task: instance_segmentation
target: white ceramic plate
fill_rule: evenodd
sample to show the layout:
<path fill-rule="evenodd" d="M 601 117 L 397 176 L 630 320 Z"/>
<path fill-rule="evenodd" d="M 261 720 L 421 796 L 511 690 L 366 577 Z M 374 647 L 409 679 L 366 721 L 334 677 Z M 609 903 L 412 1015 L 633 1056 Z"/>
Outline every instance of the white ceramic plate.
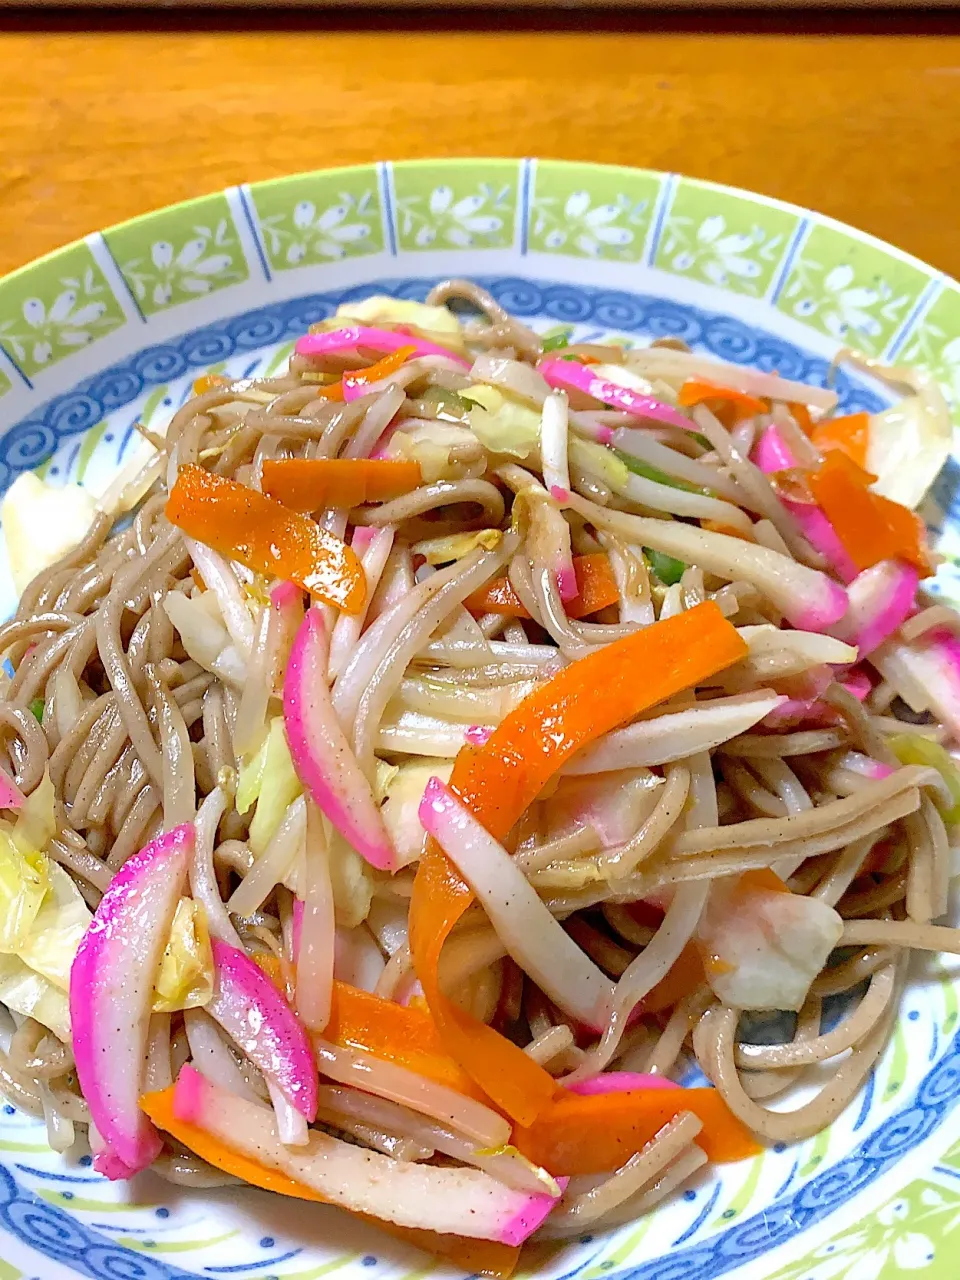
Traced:
<path fill-rule="evenodd" d="M 420 299 L 440 276 L 469 275 L 538 329 L 636 343 L 667 335 L 683 337 L 697 351 L 820 383 L 840 344 L 934 370 L 952 401 L 960 390 L 960 288 L 905 254 L 826 218 L 746 193 L 653 172 L 543 161 L 461 160 L 414 162 L 324 171 L 232 190 L 163 210 L 89 237 L 0 280 L 0 489 L 26 468 L 101 490 L 138 443 L 133 423 L 161 421 L 185 400 L 196 375 L 209 369 L 243 375 L 276 369 L 309 323 L 331 314 L 340 302 L 375 292 Z M 775 1148 L 742 1165 L 713 1169 L 649 1218 L 615 1232 L 528 1251 L 521 1272 L 552 1280 L 596 1280 L 629 1272 L 632 1280 L 882 1280 L 919 1271 L 931 1280 L 955 1276 L 960 1265 L 960 1061 L 957 962 L 932 958 L 914 974 L 891 1047 L 855 1104 L 825 1133 L 792 1149 Z M 248 1191 L 181 1192 L 147 1174 L 128 1184 L 109 1184 L 91 1171 L 88 1158 L 60 1159 L 46 1147 L 43 1127 L 8 1107 L 0 1110 L 0 1280 L 86 1276 L 99 1280 L 167 1280 L 197 1276 L 287 1280 L 420 1278 L 440 1265 L 331 1209 Z M 948 559 L 939 587 L 959 600 L 957 464 L 948 463 L 925 512 Z M 873 409 L 886 402 L 878 386 L 840 375 L 843 407 Z M 15 599 L 5 563 L 0 563 L 0 606 L 8 613 Z"/>

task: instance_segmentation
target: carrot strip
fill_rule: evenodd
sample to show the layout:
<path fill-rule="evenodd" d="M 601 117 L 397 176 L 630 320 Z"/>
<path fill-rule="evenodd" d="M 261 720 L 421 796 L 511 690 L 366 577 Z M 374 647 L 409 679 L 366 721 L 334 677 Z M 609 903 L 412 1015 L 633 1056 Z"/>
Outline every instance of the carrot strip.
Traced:
<path fill-rule="evenodd" d="M 310 1187 L 298 1182 L 277 1170 L 271 1169 L 225 1146 L 217 1139 L 198 1126 L 175 1118 L 174 1110 L 174 1085 L 164 1090 L 143 1095 L 140 1100 L 140 1108 L 160 1128 L 174 1137 L 207 1162 L 255 1186 L 284 1195 L 326 1203 L 324 1197 Z"/>
<path fill-rule="evenodd" d="M 337 980 L 333 984 L 330 1019 L 324 1031 L 324 1038 L 338 1046 L 355 1049 L 394 1063 L 434 1082 L 489 1105 L 489 1099 L 446 1051 L 427 1007 L 397 1004 Z M 281 966 L 274 954 L 257 953 L 255 960 L 282 993 L 285 988 Z"/>
<path fill-rule="evenodd" d="M 640 1003 L 640 1010 L 644 1013 L 657 1013 L 672 1007 L 681 999 L 690 994 L 704 983 L 704 972 L 698 949 L 693 942 L 688 942 L 668 972 L 648 993 Z"/>
<path fill-rule="evenodd" d="M 744 657 L 747 647 L 713 601 L 707 603 L 638 632 L 574 663 L 540 686 L 504 719 L 482 747 L 461 750 L 455 762 L 450 785 L 492 835 L 502 840 L 547 782 L 578 749 L 666 698 L 707 678 Z M 410 910 L 410 941 L 416 972 L 445 1048 L 503 1111 L 522 1124 L 531 1124 L 550 1102 L 556 1088 L 553 1078 L 513 1044 L 451 1002 L 439 987 L 439 958 L 446 938 L 472 901 L 472 892 L 435 842 L 429 841 L 419 864 Z"/>
<path fill-rule="evenodd" d="M 214 1167 L 234 1176 L 253 1186 L 289 1197 L 321 1203 L 331 1203 L 314 1189 L 233 1150 L 198 1126 L 180 1120 L 175 1117 L 173 1104 L 174 1090 L 173 1085 L 165 1090 L 144 1095 L 140 1100 L 140 1107 L 155 1124 Z M 519 1249 L 493 1242 L 475 1240 L 419 1229 L 402 1227 L 369 1215 L 354 1213 L 355 1217 L 429 1253 L 446 1258 L 464 1270 L 507 1280 L 514 1270 L 519 1256 Z"/>
<path fill-rule="evenodd" d="M 398 370 L 416 351 L 415 345 L 407 345 L 399 348 L 368 367 L 345 372 L 342 376 L 342 384 L 344 391 L 354 390 L 380 381 Z"/>
<path fill-rule="evenodd" d="M 606 554 L 601 552 L 575 557 L 573 563 L 578 592 L 576 597 L 566 602 L 564 606 L 568 616 L 572 618 L 585 617 L 619 601 L 619 592 Z M 466 598 L 465 605 L 472 614 L 495 613 L 505 616 L 526 619 L 530 617 L 506 576 L 495 579 Z"/>
<path fill-rule="evenodd" d="M 195 395 L 201 395 L 229 384 L 230 379 L 220 375 L 211 373 L 202 375 L 195 380 L 192 388 Z"/>
<path fill-rule="evenodd" d="M 861 468 L 865 470 L 869 435 L 869 416 L 865 411 L 850 415 L 820 422 L 814 426 L 810 435 L 812 442 L 822 454 L 835 449 L 841 450 Z"/>
<path fill-rule="evenodd" d="M 739 878 L 739 886 L 748 889 L 760 889 L 772 892 L 787 893 L 792 892 L 780 876 L 770 868 L 757 868 L 742 873 Z"/>
<path fill-rule="evenodd" d="M 931 567 L 928 552 L 926 527 L 922 519 L 908 508 L 879 494 L 872 494 L 874 507 L 893 536 L 899 548 L 899 555 L 920 570 L 922 576 L 930 575 Z"/>
<path fill-rule="evenodd" d="M 317 397 L 337 402 L 345 401 L 347 391 L 358 391 L 365 386 L 381 380 L 397 370 L 417 349 L 412 346 L 404 346 L 374 364 L 364 368 L 345 372 L 340 380 L 330 384 L 317 386 L 315 393 Z"/>
<path fill-rule="evenodd" d="M 769 412 L 770 405 L 768 400 L 755 397 L 743 392 L 712 383 L 706 379 L 694 378 L 686 381 L 681 388 L 678 397 L 678 404 L 683 407 L 691 407 L 701 404 L 707 404 L 726 427 L 736 426 L 740 422 L 759 414 Z"/>
<path fill-rule="evenodd" d="M 252 489 L 193 464 L 182 466 L 165 508 L 166 517 L 188 535 L 259 573 L 291 581 L 324 603 L 337 606 L 349 613 L 358 613 L 366 597 L 366 581 L 360 560 L 349 546 L 315 522 Z"/>
<path fill-rule="evenodd" d="M 340 403 L 344 401 L 344 395 L 343 384 L 340 379 L 335 382 L 326 384 L 319 384 L 314 387 L 313 394 L 318 398 L 326 399 L 332 402 Z"/>
<path fill-rule="evenodd" d="M 745 541 L 752 542 L 756 540 L 746 534 L 742 529 L 726 524 L 720 521 L 704 518 L 700 520 L 700 524 L 703 529 L 711 532 L 720 533 L 739 538 Z"/>
<path fill-rule="evenodd" d="M 615 1170 L 643 1148 L 667 1122 L 681 1112 L 690 1111 L 701 1119 L 704 1125 L 696 1140 L 710 1160 L 720 1162 L 735 1161 L 757 1154 L 760 1148 L 747 1129 L 735 1118 L 716 1089 L 706 1088 L 656 1089 L 586 1095 L 560 1092 L 531 1126 L 515 1126 L 512 1141 L 522 1154 L 555 1176 L 594 1174 Z"/>
<path fill-rule="evenodd" d="M 807 405 L 799 402 L 788 402 L 787 407 L 791 413 L 795 421 L 802 431 L 809 436 L 814 428 L 814 423 Z"/>
<path fill-rule="evenodd" d="M 919 517 L 902 505 L 871 492 L 868 486 L 876 478 L 865 471 L 843 451 L 835 449 L 828 452 L 822 465 L 807 476 L 811 491 L 857 569 L 863 570 L 885 559 L 901 558 L 918 567 L 922 573 L 930 573 L 925 528 Z"/>
<path fill-rule="evenodd" d="M 307 512 L 326 507 L 355 507 L 364 503 L 387 501 L 409 492 L 421 485 L 422 475 L 419 463 L 410 461 L 355 459 L 298 459 L 264 460 L 262 484 L 264 493 L 296 511 Z"/>
<path fill-rule="evenodd" d="M 324 1037 L 334 1044 L 363 1051 L 405 1067 L 435 1082 L 483 1102 L 489 1101 L 472 1079 L 447 1052 L 431 1015 L 427 1010 L 393 1003 L 335 980 L 330 1019 L 324 1031 Z"/>

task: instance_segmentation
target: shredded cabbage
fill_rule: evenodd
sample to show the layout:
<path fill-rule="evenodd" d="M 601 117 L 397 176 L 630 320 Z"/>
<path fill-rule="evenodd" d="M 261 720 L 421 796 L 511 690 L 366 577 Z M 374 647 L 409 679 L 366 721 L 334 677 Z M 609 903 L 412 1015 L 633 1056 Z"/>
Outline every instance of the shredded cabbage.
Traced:
<path fill-rule="evenodd" d="M 220 672 L 219 661 L 225 649 L 229 648 L 230 638 L 222 617 L 214 591 L 206 591 L 194 596 L 188 596 L 178 591 L 170 591 L 163 600 L 163 607 L 170 621 L 179 634 L 184 648 L 189 656 L 206 670 L 216 673 Z"/>
<path fill-rule="evenodd" d="M 485 384 L 475 384 L 459 392 L 461 398 L 472 403 L 469 415 L 471 428 L 480 443 L 493 452 L 511 455 L 521 459 L 529 457 L 539 446 L 541 414 L 527 405 L 496 388 Z"/>
<path fill-rule="evenodd" d="M 442 337 L 444 346 L 459 353 L 465 349 L 459 320 L 453 311 L 444 306 L 433 306 L 418 302 L 381 295 L 374 295 L 359 301 L 352 301 L 341 304 L 336 311 L 336 319 L 349 319 L 373 326 L 384 324 L 410 325 L 426 337 Z"/>
<path fill-rule="evenodd" d="M 423 482 L 427 484 L 446 479 L 458 479 L 464 474 L 464 467 L 459 461 L 451 461 L 450 450 L 457 446 L 471 445 L 476 446 L 478 437 L 468 427 L 432 421 L 430 424 L 394 432 L 384 451 L 385 458 L 416 462 L 420 465 Z"/>
<path fill-rule="evenodd" d="M 561 777 L 550 800 L 546 829 L 547 839 L 568 834 L 588 824 L 596 833 L 602 847 L 611 847 L 628 841 L 638 830 L 648 814 L 656 804 L 662 780 L 644 767 L 585 776 Z"/>
<path fill-rule="evenodd" d="M 876 361 L 846 350 L 837 359 L 846 360 L 900 389 L 909 388 L 915 394 L 901 400 L 892 407 L 870 416 L 866 462 L 866 469 L 878 477 L 872 487 L 875 492 L 913 509 L 920 503 L 951 453 L 953 430 L 949 409 L 935 379 L 919 369 L 885 366 Z"/>
<path fill-rule="evenodd" d="M 262 787 L 267 748 L 268 737 L 265 737 L 256 751 L 242 758 L 238 774 L 235 802 L 237 813 L 244 814 L 255 804 Z"/>
<path fill-rule="evenodd" d="M 293 765 L 287 745 L 282 717 L 273 717 L 263 749 L 263 763 L 256 782 L 249 782 L 243 794 L 246 801 L 250 790 L 255 789 L 256 811 L 250 825 L 249 836 L 250 847 L 257 857 L 262 855 L 292 802 L 302 793 L 302 787 Z M 244 811 L 240 806 L 240 787 L 246 780 L 241 769 L 241 783 L 238 787 L 238 811 Z M 249 799 L 243 808 L 249 808 Z"/>
<path fill-rule="evenodd" d="M 389 763 L 377 757 L 375 761 L 375 775 L 373 788 L 374 798 L 379 806 L 387 797 L 390 785 L 400 772 L 400 766 Z"/>
<path fill-rule="evenodd" d="M 14 481 L 0 505 L 0 515 L 11 574 L 19 595 L 33 578 L 82 541 L 96 516 L 96 501 L 88 491 L 75 484 L 54 487 L 30 472 L 25 472 Z"/>
<path fill-rule="evenodd" d="M 420 857 L 425 834 L 417 812 L 430 776 L 438 776 L 445 783 L 449 782 L 454 761 L 436 758 L 420 757 L 412 761 L 401 764 L 386 788 L 386 798 L 381 808 L 381 813 L 390 838 L 398 856 L 398 866 L 406 866 Z"/>
<path fill-rule="evenodd" d="M 366 919 L 373 897 L 373 882 L 368 864 L 324 818 L 323 827 L 328 841 L 330 877 L 334 901 L 336 926 L 349 929 L 355 928 Z"/>
<path fill-rule="evenodd" d="M 429 408 L 428 418 L 444 422 L 462 425 L 468 421 L 469 405 L 454 391 L 438 386 L 428 385 L 419 397 Z"/>
<path fill-rule="evenodd" d="M 622 488 L 629 481 L 629 470 L 625 462 L 606 446 L 571 435 L 568 446 L 570 461 L 576 465 L 598 476 L 612 489 Z"/>
<path fill-rule="evenodd" d="M 55 790 L 46 768 L 42 780 L 29 796 L 20 810 L 12 834 L 13 842 L 21 853 L 43 852 L 57 831 L 55 811 Z"/>
<path fill-rule="evenodd" d="M 68 991 L 70 970 L 80 942 L 93 917 L 70 875 L 43 852 L 56 830 L 52 785 L 47 774 L 28 798 L 13 829 L 4 822 L 0 830 L 0 1000 L 18 1012 L 34 1017 L 62 1038 L 69 1037 Z"/>
<path fill-rule="evenodd" d="M 69 1000 L 66 994 L 31 969 L 15 955 L 0 954 L 0 1001 L 11 1010 L 26 1017 L 32 1017 L 50 1030 L 62 1041 L 69 1044 L 70 1036 Z"/>
<path fill-rule="evenodd" d="M 18 948 L 19 959 L 63 992 L 68 991 L 70 970 L 80 942 L 92 920 L 91 912 L 70 875 L 61 867 L 43 855 L 38 855 L 44 858 L 49 887 L 27 937 Z"/>
<path fill-rule="evenodd" d="M 433 565 L 442 565 L 461 559 L 478 547 L 491 551 L 499 545 L 503 537 L 502 530 L 490 528 L 471 532 L 454 534 L 421 541 L 410 547 L 414 555 L 422 555 L 427 563 Z"/>
<path fill-rule="evenodd" d="M 214 965 L 205 909 L 202 904 L 190 898 L 182 897 L 178 903 L 156 981 L 152 1008 L 154 1012 L 171 1012 L 204 1006 L 212 999 L 214 983 Z"/>
<path fill-rule="evenodd" d="M 49 861 L 44 854 L 36 850 L 21 851 L 7 830 L 0 830 L 0 953 L 16 953 L 24 943 L 40 909 L 49 885 Z"/>

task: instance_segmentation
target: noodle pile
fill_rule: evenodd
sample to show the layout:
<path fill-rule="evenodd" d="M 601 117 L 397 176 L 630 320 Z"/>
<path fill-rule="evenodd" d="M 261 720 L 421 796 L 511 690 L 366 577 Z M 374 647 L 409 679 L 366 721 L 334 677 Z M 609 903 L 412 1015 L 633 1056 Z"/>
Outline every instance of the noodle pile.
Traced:
<path fill-rule="evenodd" d="M 951 872 L 949 779 L 919 756 L 902 764 L 901 738 L 948 745 L 953 733 L 903 674 L 914 646 L 958 624 L 951 610 L 921 604 L 881 646 L 865 692 L 853 690 L 840 638 L 787 622 L 810 574 L 834 577 L 779 488 L 751 458 L 772 422 L 805 468 L 820 462 L 797 404 L 829 417 L 835 396 L 770 376 L 708 362 L 673 340 L 642 349 L 570 344 L 551 353 L 612 375 L 690 418 L 690 430 L 571 391 L 555 397 L 537 371 L 544 342 L 473 284 L 453 280 L 433 289 L 428 305 L 456 304 L 460 360 L 418 353 L 347 403 L 323 394 L 344 372 L 373 364 L 377 351 L 292 356 L 288 374 L 240 380 L 208 379 L 173 417 L 144 478 L 147 490 L 128 523 L 100 514 L 79 546 L 29 584 L 0 642 L 12 671 L 0 704 L 6 770 L 27 797 L 50 777 L 56 830 L 45 852 L 68 873 L 92 911 L 131 855 L 179 824 L 197 822 L 189 895 L 203 907 L 210 934 L 260 961 L 311 1026 L 322 1023 L 330 986 L 307 989 L 295 955 L 297 899 L 310 899 L 304 850 L 320 842 L 329 868 L 324 935 L 337 979 L 405 1004 L 420 993 L 406 925 L 422 834 L 415 815 L 426 784 L 560 670 L 638 631 L 712 600 L 747 641 L 749 657 L 590 745 L 530 807 L 504 842 L 526 884 L 606 979 L 612 992 L 604 1028 L 580 1026 L 521 964 L 480 902 L 467 912 L 444 951 L 444 988 L 461 1007 L 502 1032 L 556 1078 L 572 1085 L 604 1072 L 683 1077 L 695 1061 L 733 1113 L 762 1142 L 795 1142 L 822 1131 L 851 1101 L 888 1043 L 912 949 L 960 952 L 960 931 L 943 926 Z M 244 809 L 237 799 L 281 711 L 282 653 L 268 624 L 270 581 L 187 536 L 163 514 L 170 486 L 189 463 L 259 490 L 266 462 L 372 456 L 418 460 L 423 480 L 414 490 L 378 503 L 313 511 L 321 527 L 361 548 L 369 601 L 358 618 L 325 606 L 333 705 L 354 759 L 371 787 L 402 857 L 394 874 L 371 869 L 292 781 L 269 780 L 279 810 L 265 836 L 267 793 Z M 317 1037 L 321 1130 L 400 1161 L 471 1165 L 510 1182 L 519 1175 L 498 1147 L 494 1109 L 445 1114 L 428 1087 L 421 1102 L 375 1064 L 375 1086 L 358 1088 L 355 1052 Z M 792 1039 L 762 1046 L 740 1036 L 745 1003 L 723 998 L 738 943 L 728 932 L 751 902 L 749 873 L 778 933 L 776 881 L 838 923 L 821 969 L 802 980 L 796 1015 Z M 556 1238 L 620 1224 L 653 1207 L 704 1165 L 699 1118 L 683 1110 L 619 1168 L 573 1177 L 540 1234 Z M 0 1062 L 0 1089 L 23 1110 L 46 1117 L 52 1145 L 64 1150 L 89 1118 L 70 1047 L 37 1019 L 13 1011 Z M 187 1061 L 250 1104 L 276 1103 L 257 1068 L 200 1003 L 151 1016 L 142 1091 L 167 1087 Z M 555 565 L 598 555 L 607 557 L 618 599 L 583 619 L 561 597 Z M 678 394 L 694 378 L 761 400 L 759 410 L 726 418 L 715 400 L 684 409 Z M 169 1137 L 156 1168 L 177 1182 L 213 1186 L 224 1177 Z M 639 1004 L 713 938 L 722 958 L 664 1003 Z M 511 613 L 475 607 L 474 599 L 502 578 L 521 607 Z M 543 416 L 543 446 L 503 448 L 516 424 Z M 821 1090 L 796 1110 L 774 1110 L 778 1098 L 816 1076 Z M 830 1031 L 820 1029 L 823 999 L 846 993 L 849 1009 Z"/>

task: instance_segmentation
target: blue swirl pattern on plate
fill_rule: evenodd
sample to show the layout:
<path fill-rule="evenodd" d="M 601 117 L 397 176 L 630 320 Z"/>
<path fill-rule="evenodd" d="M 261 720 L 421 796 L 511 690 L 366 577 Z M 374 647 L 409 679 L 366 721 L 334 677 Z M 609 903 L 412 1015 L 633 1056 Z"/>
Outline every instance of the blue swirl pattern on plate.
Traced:
<path fill-rule="evenodd" d="M 75 389 L 48 402 L 35 413 L 12 427 L 0 440 L 0 491 L 18 474 L 41 464 L 64 439 L 93 427 L 108 414 L 130 403 L 148 388 L 241 354 L 293 339 L 314 323 L 332 315 L 339 304 L 378 292 L 422 301 L 434 281 L 421 278 L 386 279 L 366 285 L 278 302 L 193 331 L 169 343 L 146 348 L 124 361 L 80 382 Z M 478 279 L 504 307 L 520 317 L 589 325 L 652 337 L 678 336 L 696 349 L 727 361 L 753 366 L 797 380 L 825 386 L 830 364 L 771 334 L 724 315 L 657 297 L 586 286 L 525 281 L 511 276 Z M 841 405 L 846 412 L 879 410 L 885 401 L 842 370 L 835 379 Z"/>

